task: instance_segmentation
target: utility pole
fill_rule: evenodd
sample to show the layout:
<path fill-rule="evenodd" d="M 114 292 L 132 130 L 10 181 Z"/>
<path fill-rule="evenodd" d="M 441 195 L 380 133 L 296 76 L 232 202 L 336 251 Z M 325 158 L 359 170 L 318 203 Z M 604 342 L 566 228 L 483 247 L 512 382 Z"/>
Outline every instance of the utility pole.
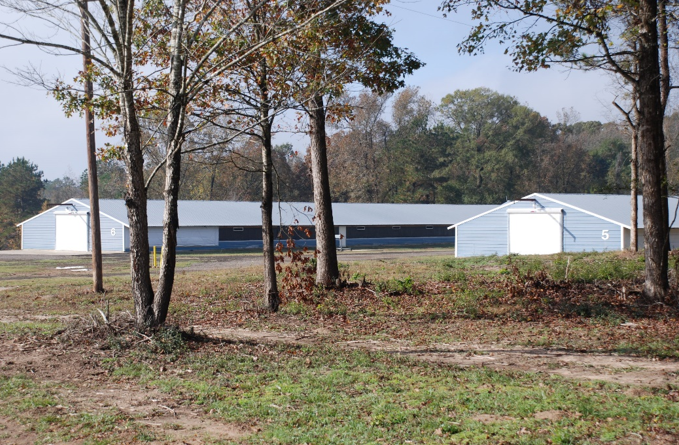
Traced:
<path fill-rule="evenodd" d="M 87 0 L 81 0 L 80 2 L 83 61 L 83 71 L 85 75 L 85 114 L 87 139 L 88 181 L 90 208 L 90 223 L 93 281 L 93 291 L 99 293 L 104 292 L 103 285 L 102 258 L 99 201 L 96 156 L 94 113 L 91 108 L 93 97 L 93 85 L 89 77 L 91 69 L 91 56 L 90 37 Z"/>

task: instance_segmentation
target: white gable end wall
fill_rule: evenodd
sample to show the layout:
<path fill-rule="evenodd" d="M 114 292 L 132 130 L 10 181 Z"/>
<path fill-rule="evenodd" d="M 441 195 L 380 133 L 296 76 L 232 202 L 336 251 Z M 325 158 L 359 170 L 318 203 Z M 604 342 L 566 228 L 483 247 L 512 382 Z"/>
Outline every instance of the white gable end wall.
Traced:
<path fill-rule="evenodd" d="M 505 255 L 509 254 L 508 245 L 508 211 L 519 209 L 563 209 L 563 252 L 601 251 L 613 251 L 621 249 L 622 241 L 622 233 L 621 226 L 612 222 L 600 219 L 592 215 L 549 200 L 545 198 L 536 198 L 535 204 L 531 201 L 518 201 L 511 204 L 498 207 L 497 209 L 475 219 L 470 220 L 456 227 L 457 231 L 457 245 L 456 256 L 463 257 L 485 255 Z"/>
<path fill-rule="evenodd" d="M 76 200 L 68 200 L 73 205 L 59 205 L 23 223 L 22 228 L 22 249 L 59 250 L 74 250 L 89 251 L 91 242 L 89 231 L 87 235 L 87 247 L 83 248 L 81 239 L 72 241 L 68 240 L 68 235 L 61 235 L 58 241 L 57 236 L 56 217 L 61 213 L 77 212 L 87 216 L 90 208 Z M 102 251 L 123 251 L 123 224 L 103 214 L 100 216 Z M 69 244 L 73 244 L 74 249 L 69 248 Z"/>
<path fill-rule="evenodd" d="M 123 227 L 121 223 L 110 218 L 104 215 L 100 215 L 100 227 L 102 251 L 123 251 Z"/>
<path fill-rule="evenodd" d="M 74 201 L 73 206 L 69 205 L 64 205 L 56 206 L 41 214 L 24 222 L 21 227 L 22 233 L 22 249 L 54 250 L 56 246 L 56 222 L 54 213 L 68 210 L 88 212 L 89 208 Z"/>
<path fill-rule="evenodd" d="M 507 220 L 506 207 L 500 207 L 482 216 L 455 227 L 456 233 L 456 257 L 484 256 L 495 255 L 507 255 L 507 240 L 508 224 Z"/>

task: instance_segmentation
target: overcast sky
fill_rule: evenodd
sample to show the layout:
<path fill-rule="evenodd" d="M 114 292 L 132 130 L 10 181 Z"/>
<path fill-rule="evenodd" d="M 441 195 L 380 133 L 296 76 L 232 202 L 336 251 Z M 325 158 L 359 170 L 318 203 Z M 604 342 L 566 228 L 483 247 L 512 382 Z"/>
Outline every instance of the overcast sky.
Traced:
<path fill-rule="evenodd" d="M 408 84 L 419 87 L 420 91 L 436 103 L 445 95 L 460 89 L 486 87 L 514 97 L 555 122 L 557 112 L 572 107 L 580 113 L 582 120 L 610 121 L 618 118 L 611 109 L 610 103 L 613 97 L 610 77 L 594 72 L 568 71 L 558 67 L 534 73 L 517 73 L 510 70 L 511 61 L 498 46 L 488 48 L 485 55 L 475 57 L 457 55 L 456 45 L 468 33 L 471 23 L 467 15 L 450 16 L 445 20 L 437 10 L 437 0 L 405 1 L 395 0 L 387 9 L 393 14 L 384 20 L 395 28 L 395 43 L 412 51 L 427 65 L 406 80 Z M 23 156 L 39 166 L 47 180 L 65 176 L 79 176 L 86 167 L 85 136 L 84 120 L 78 117 L 66 118 L 57 102 L 40 89 L 16 85 L 13 76 L 5 70 L 0 75 L 0 162 L 7 163 L 14 157 Z M 0 64 L 9 69 L 31 64 L 41 66 L 45 73 L 61 73 L 71 78 L 83 64 L 80 57 L 55 57 L 29 47 L 0 48 Z M 302 152 L 308 143 L 302 136 L 279 136 L 278 142 L 291 141 Z M 102 143 L 104 137 L 98 136 L 98 144 Z"/>

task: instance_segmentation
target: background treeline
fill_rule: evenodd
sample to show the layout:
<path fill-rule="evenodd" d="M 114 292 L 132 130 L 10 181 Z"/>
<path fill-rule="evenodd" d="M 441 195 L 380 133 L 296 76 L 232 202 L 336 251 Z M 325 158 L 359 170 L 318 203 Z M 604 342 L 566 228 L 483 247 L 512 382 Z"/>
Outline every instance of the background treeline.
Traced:
<path fill-rule="evenodd" d="M 625 126 L 615 123 L 581 122 L 575 109 L 558 112 L 558 122 L 552 122 L 516 99 L 485 88 L 455 91 L 436 104 L 419 93 L 418 88 L 406 88 L 393 95 L 380 95 L 368 92 L 343 97 L 341 101 L 354 110 L 352 118 L 335 121 L 327 143 L 333 200 L 340 202 L 471 203 L 497 204 L 535 192 L 558 193 L 628 193 L 630 181 L 630 136 Z M 185 155 L 179 199 L 257 201 L 261 199 L 261 150 L 256 140 L 240 138 L 227 145 Z M 0 185 L 5 192 L 0 198 L 0 248 L 17 248 L 19 242 L 14 225 L 52 203 L 87 197 L 87 172 L 76 178 L 68 176 L 53 180 L 43 180 L 39 168 L 22 157 L 0 167 Z M 273 153 L 276 198 L 285 201 L 309 201 L 313 199 L 308 159 L 289 144 L 276 145 Z M 110 159 L 98 161 L 100 199 L 121 199 L 125 192 L 125 172 L 121 161 Z M 679 133 L 679 113 L 666 117 L 667 150 L 670 184 L 679 183 L 677 150 L 674 143 Z M 162 199 L 162 172 L 150 183 L 150 199 Z M 218 139 L 224 135 L 204 133 L 200 136 Z M 148 174 L 155 157 L 150 152 Z"/>
<path fill-rule="evenodd" d="M 354 110 L 353 118 L 336 121 L 327 142 L 333 201 L 344 202 L 462 203 L 499 203 L 535 192 L 558 193 L 627 193 L 630 185 L 630 136 L 626 127 L 617 123 L 581 122 L 575 109 L 558 112 L 558 122 L 552 122 L 516 99 L 485 88 L 455 91 L 436 104 L 419 93 L 418 88 L 407 88 L 393 95 L 379 95 L 368 92 L 343 97 L 341 101 Z M 255 140 L 243 139 L 207 152 L 190 154 L 184 162 L 180 198 L 202 200 L 241 200 L 258 201 L 261 197 L 261 151 Z M 288 201 L 310 201 L 312 194 L 307 159 L 289 144 L 281 144 L 274 149 L 275 179 L 278 199 Z M 101 198 L 121 198 L 125 191 L 123 165 L 114 160 L 99 163 Z M 86 196 L 86 173 L 78 181 L 68 177 L 46 182 L 44 197 L 51 202 L 60 202 L 73 196 Z M 677 157 L 674 141 L 679 133 L 679 114 L 673 113 L 666 120 L 670 182 L 677 183 Z M 150 197 L 161 200 L 163 177 L 160 173 L 151 184 Z"/>
<path fill-rule="evenodd" d="M 484 88 L 454 92 L 435 104 L 420 94 L 416 88 L 408 88 L 391 97 L 364 93 L 346 99 L 356 110 L 354 120 L 339 123 L 331 139 L 329 158 L 334 200 L 355 202 L 474 203 L 497 204 L 535 192 L 558 193 L 628 193 L 630 185 L 630 136 L 625 127 L 615 123 L 580 122 L 577 111 L 565 110 L 558 114 L 558 122 L 552 122 L 516 99 Z M 668 157 L 671 180 L 676 183 L 676 152 L 672 143 L 676 138 L 679 115 L 673 114 L 667 119 Z"/>

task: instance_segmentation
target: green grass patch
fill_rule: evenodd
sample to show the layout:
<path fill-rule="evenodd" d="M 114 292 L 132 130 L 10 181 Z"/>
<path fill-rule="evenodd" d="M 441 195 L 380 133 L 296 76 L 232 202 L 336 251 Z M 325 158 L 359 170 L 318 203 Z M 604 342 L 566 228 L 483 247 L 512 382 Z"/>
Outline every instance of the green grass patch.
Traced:
<path fill-rule="evenodd" d="M 96 412 L 76 410 L 59 393 L 57 385 L 38 382 L 25 375 L 20 374 L 11 376 L 0 376 L 0 414 L 23 426 L 26 431 L 37 435 L 39 443 L 45 444 L 59 442 L 63 443 L 104 444 L 131 443 L 136 435 L 150 434 L 147 428 L 134 422 L 135 419 L 112 408 L 97 408 Z"/>
<path fill-rule="evenodd" d="M 259 425 L 262 431 L 245 439 L 245 443 L 316 443 L 339 444 L 368 443 L 498 443 L 579 443 L 617 440 L 631 433 L 646 434 L 653 428 L 679 432 L 679 406 L 666 397 L 667 391 L 653 389 L 644 397 L 628 396 L 620 386 L 595 382 L 577 383 L 538 374 L 493 371 L 483 368 L 462 369 L 413 361 L 394 355 L 324 348 L 235 344 L 224 348 L 208 346 L 202 352 L 184 356 L 168 366 L 169 372 L 161 377 L 151 372 L 138 372 L 122 361 L 119 368 L 121 373 L 191 402 L 229 422 Z M 540 416 L 543 412 L 559 412 L 552 420 Z"/>
<path fill-rule="evenodd" d="M 65 327 L 65 323 L 58 321 L 16 321 L 18 322 L 0 323 L 0 334 L 12 335 L 13 336 L 31 334 L 49 336 L 53 335 Z"/>

